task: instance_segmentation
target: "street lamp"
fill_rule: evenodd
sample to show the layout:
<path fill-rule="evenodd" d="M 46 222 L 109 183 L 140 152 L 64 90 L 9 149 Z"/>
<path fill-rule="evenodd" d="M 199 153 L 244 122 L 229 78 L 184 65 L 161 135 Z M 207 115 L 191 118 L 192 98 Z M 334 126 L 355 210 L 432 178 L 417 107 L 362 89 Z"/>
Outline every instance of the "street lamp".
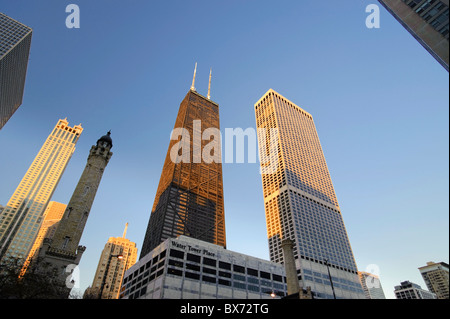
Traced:
<path fill-rule="evenodd" d="M 336 299 L 335 291 L 334 288 L 333 283 L 330 272 L 329 267 L 328 260 L 326 259 L 324 259 L 325 264 L 327 267 L 328 274 L 331 285 L 332 290 L 334 299 Z"/>

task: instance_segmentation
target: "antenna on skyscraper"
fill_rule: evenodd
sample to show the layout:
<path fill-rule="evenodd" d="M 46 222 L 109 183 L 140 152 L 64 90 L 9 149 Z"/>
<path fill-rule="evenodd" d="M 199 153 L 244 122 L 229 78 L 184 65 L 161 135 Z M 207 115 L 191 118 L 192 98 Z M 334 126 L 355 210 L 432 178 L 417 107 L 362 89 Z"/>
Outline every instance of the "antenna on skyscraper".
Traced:
<path fill-rule="evenodd" d="M 194 72 L 193 79 L 191 87 L 191 90 L 194 91 L 195 91 L 195 81 L 196 75 L 197 63 L 196 61 L 195 66 Z"/>
<path fill-rule="evenodd" d="M 125 238 L 128 226 L 128 222 L 127 224 L 126 222 L 124 232 L 123 231 L 123 236 L 121 237 Z"/>
<path fill-rule="evenodd" d="M 211 80 L 212 68 L 210 68 L 209 82 L 208 89 L 208 93 L 207 98 L 210 99 L 210 94 L 211 84 Z"/>

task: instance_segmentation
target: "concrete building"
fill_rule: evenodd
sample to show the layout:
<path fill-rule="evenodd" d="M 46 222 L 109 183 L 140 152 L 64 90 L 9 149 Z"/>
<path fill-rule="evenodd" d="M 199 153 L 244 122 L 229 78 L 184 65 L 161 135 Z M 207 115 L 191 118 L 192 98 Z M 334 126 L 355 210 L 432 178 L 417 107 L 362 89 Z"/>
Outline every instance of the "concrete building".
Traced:
<path fill-rule="evenodd" d="M 0 216 L 0 259 L 7 257 L 20 258 L 25 261 L 29 254 L 43 221 L 43 214 L 70 159 L 75 150 L 75 146 L 83 130 L 81 125 L 70 127 L 66 119 L 60 119 L 33 161 L 28 170 L 13 194 Z"/>
<path fill-rule="evenodd" d="M 328 298 L 361 299 L 365 298 L 357 273 L 357 268 L 334 189 L 312 116 L 296 105 L 271 89 L 254 105 L 258 132 L 258 137 L 262 182 L 270 257 L 272 262 L 283 263 L 282 240 L 291 239 L 294 243 L 294 256 L 301 288 L 310 287 L 316 298 Z"/>
<path fill-rule="evenodd" d="M 386 299 L 380 280 L 378 276 L 367 272 L 358 271 L 358 275 L 366 297 L 366 299 Z"/>
<path fill-rule="evenodd" d="M 0 12 L 0 131 L 6 123 L 21 105 L 23 99 L 26 75 L 27 71 L 29 54 L 31 45 L 32 29 Z"/>
<path fill-rule="evenodd" d="M 394 17 L 448 72 L 449 68 L 449 0 L 378 0 Z"/>
<path fill-rule="evenodd" d="M 436 295 L 435 294 L 423 289 L 417 284 L 413 283 L 409 281 L 405 281 L 400 283 L 400 285 L 395 287 L 394 294 L 395 292 L 396 299 L 436 299 Z"/>
<path fill-rule="evenodd" d="M 94 278 L 92 285 L 85 292 L 97 295 L 97 298 L 106 299 L 118 299 L 123 278 L 125 271 L 135 264 L 137 257 L 137 248 L 135 243 L 126 238 L 126 233 L 128 225 L 127 223 L 122 237 L 113 237 L 109 238 L 102 252 Z"/>
<path fill-rule="evenodd" d="M 140 258 L 146 255 L 157 246 L 168 238 L 172 238 L 183 235 L 226 247 L 222 168 L 220 153 L 221 146 L 219 139 L 214 150 L 215 156 L 211 161 L 206 161 L 202 153 L 206 145 L 210 143 L 210 136 L 202 139 L 203 133 L 215 129 L 220 130 L 219 115 L 219 105 L 210 99 L 210 89 L 207 97 L 200 95 L 195 88 L 195 69 L 193 82 L 190 90 L 186 95 L 180 105 L 173 131 L 175 135 L 171 139 L 161 175 L 141 252 Z M 182 153 L 181 158 L 174 158 L 173 153 L 177 154 Z M 183 132 L 178 137 L 175 132 Z"/>
<path fill-rule="evenodd" d="M 45 239 L 38 255 L 42 265 L 48 264 L 55 269 L 55 276 L 54 280 L 64 284 L 75 266 L 79 264 L 86 247 L 79 245 L 91 208 L 105 169 L 113 153 L 110 151 L 112 147 L 112 140 L 109 133 L 101 138 L 91 147 L 85 168 L 74 191 L 61 220 L 52 239 Z M 72 287 L 68 287 L 67 296 L 68 296 Z"/>
<path fill-rule="evenodd" d="M 261 299 L 280 298 L 286 296 L 287 290 L 285 271 L 283 265 L 227 250 L 224 247 L 184 236 L 180 236 L 176 238 L 169 238 L 149 253 L 141 258 L 136 264 L 126 271 L 120 295 L 121 299 Z"/>
<path fill-rule="evenodd" d="M 419 267 L 419 270 L 428 288 L 431 292 L 435 293 L 438 299 L 449 299 L 449 265 L 443 262 L 437 263 L 431 262 L 427 262 L 427 266 Z"/>

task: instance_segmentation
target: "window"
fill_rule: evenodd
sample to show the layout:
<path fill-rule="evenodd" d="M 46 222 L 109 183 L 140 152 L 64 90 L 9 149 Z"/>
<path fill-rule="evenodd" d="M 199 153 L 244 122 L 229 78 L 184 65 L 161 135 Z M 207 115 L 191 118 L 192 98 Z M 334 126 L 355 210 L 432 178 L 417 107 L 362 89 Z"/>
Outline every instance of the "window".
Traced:
<path fill-rule="evenodd" d="M 250 268 L 247 268 L 247 274 L 249 275 L 256 276 L 257 278 L 258 274 L 258 271 L 254 269 Z"/>
<path fill-rule="evenodd" d="M 200 261 L 201 257 L 193 254 L 187 253 L 187 260 L 190 261 L 198 263 L 200 263 Z"/>
<path fill-rule="evenodd" d="M 226 262 L 219 261 L 219 268 L 227 270 L 231 270 L 231 264 Z"/>
<path fill-rule="evenodd" d="M 233 269 L 235 272 L 244 273 L 245 273 L 245 267 L 237 265 L 233 265 Z"/>
<path fill-rule="evenodd" d="M 64 236 L 64 241 L 62 245 L 62 249 L 65 249 L 67 246 L 70 240 L 70 237 L 66 236 L 65 238 Z"/>
<path fill-rule="evenodd" d="M 211 266 L 216 267 L 216 260 L 215 260 L 208 258 L 205 257 L 203 258 L 203 262 L 206 266 L 207 265 Z"/>
<path fill-rule="evenodd" d="M 173 257 L 177 258 L 184 259 L 184 252 L 178 250 L 172 249 L 170 251 L 170 256 Z"/>

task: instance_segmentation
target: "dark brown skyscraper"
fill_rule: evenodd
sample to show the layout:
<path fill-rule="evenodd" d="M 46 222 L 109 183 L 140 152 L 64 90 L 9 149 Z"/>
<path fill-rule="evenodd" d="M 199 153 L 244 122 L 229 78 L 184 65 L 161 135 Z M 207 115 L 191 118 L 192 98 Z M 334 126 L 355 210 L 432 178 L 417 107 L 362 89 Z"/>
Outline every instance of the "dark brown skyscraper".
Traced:
<path fill-rule="evenodd" d="M 194 80 L 191 88 L 180 105 L 173 132 L 179 132 L 178 140 L 176 134 L 172 135 L 162 172 L 140 257 L 144 256 L 166 239 L 183 235 L 226 247 L 223 190 L 222 167 L 220 159 L 220 139 L 214 149 L 216 153 L 216 160 L 212 161 L 208 160 L 210 154 L 208 145 L 211 146 L 211 136 L 206 132 L 216 132 L 220 130 L 219 117 L 219 106 L 208 97 L 204 97 L 195 91 L 194 85 L 195 77 L 194 72 Z M 208 149 L 206 156 L 202 155 Z"/>

